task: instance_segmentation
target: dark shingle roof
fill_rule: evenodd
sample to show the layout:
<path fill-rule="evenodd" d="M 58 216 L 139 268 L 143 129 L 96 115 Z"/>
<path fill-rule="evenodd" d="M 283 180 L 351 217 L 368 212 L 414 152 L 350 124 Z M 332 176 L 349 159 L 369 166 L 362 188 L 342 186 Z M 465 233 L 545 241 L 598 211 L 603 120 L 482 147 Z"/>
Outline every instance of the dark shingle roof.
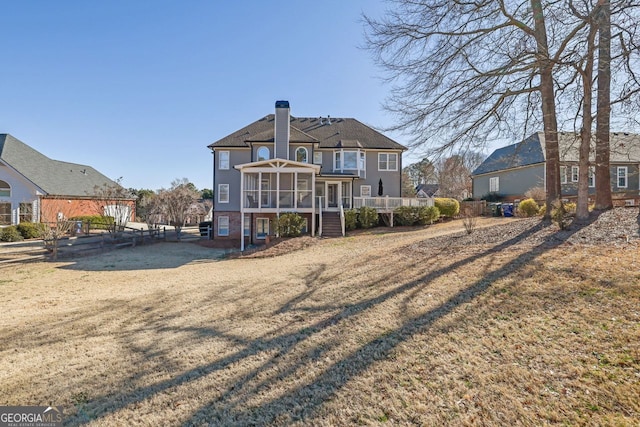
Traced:
<path fill-rule="evenodd" d="M 318 143 L 320 148 L 360 147 L 366 149 L 407 150 L 404 146 L 396 142 L 377 131 L 353 118 L 330 118 L 330 125 L 327 118 L 322 119 L 316 118 L 299 118 L 291 116 L 290 121 L 290 142 L 307 143 Z M 248 147 L 251 142 L 274 142 L 274 124 L 275 116 L 271 114 L 211 144 L 208 148 L 233 147 Z"/>
<path fill-rule="evenodd" d="M 48 195 L 81 196 L 88 196 L 93 194 L 96 186 L 101 187 L 106 184 L 110 186 L 117 184 L 90 166 L 79 164 L 53 160 L 8 134 L 0 134 L 0 160 L 15 170 L 43 191 Z"/>
<path fill-rule="evenodd" d="M 539 132 L 518 143 L 495 150 L 471 175 L 477 175 L 545 162 L 545 141 L 543 132 Z M 628 133 L 615 132 L 610 134 L 610 161 L 613 163 L 640 162 L 640 135 Z M 579 155 L 580 135 L 572 132 L 559 132 L 558 137 L 561 162 L 579 162 Z M 590 160 L 595 160 L 595 136 L 593 134 L 590 153 Z"/>
<path fill-rule="evenodd" d="M 473 171 L 472 175 L 478 175 L 497 171 L 507 169 L 541 163 L 545 162 L 544 151 L 541 145 L 538 132 L 519 143 L 510 145 L 496 150 L 477 168 Z"/>

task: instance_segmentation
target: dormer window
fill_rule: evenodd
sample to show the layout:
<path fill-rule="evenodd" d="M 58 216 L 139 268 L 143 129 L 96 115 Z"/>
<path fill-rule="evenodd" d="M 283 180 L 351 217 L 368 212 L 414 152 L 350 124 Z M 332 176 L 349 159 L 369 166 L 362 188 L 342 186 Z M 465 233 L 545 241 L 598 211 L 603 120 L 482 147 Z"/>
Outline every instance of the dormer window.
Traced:
<path fill-rule="evenodd" d="M 270 155 L 269 148 L 264 146 L 257 149 L 257 161 L 261 161 L 270 159 Z"/>
<path fill-rule="evenodd" d="M 295 152 L 295 158 L 297 162 L 306 163 L 308 163 L 308 150 L 304 147 L 298 147 Z"/>

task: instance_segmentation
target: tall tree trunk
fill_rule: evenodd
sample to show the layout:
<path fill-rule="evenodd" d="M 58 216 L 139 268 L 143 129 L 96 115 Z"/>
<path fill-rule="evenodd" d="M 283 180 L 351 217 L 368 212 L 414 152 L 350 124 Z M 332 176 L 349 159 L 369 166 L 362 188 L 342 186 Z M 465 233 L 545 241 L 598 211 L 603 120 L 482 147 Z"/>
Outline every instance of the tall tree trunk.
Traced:
<path fill-rule="evenodd" d="M 605 210 L 613 208 L 611 188 L 610 165 L 610 118 L 611 108 L 610 104 L 611 56 L 611 11 L 610 0 L 599 0 L 600 10 L 598 16 L 599 33 L 598 52 L 598 84 L 596 130 L 595 182 L 596 188 L 596 199 L 595 208 L 599 210 Z"/>
<path fill-rule="evenodd" d="M 589 174 L 589 157 L 591 145 L 592 133 L 592 125 L 593 121 L 592 117 L 593 83 L 593 75 L 595 48 L 595 35 L 598 28 L 591 21 L 587 44 L 587 48 L 585 64 L 581 74 L 583 90 L 583 105 L 581 138 L 579 152 L 579 165 L 578 194 L 576 216 L 577 220 L 582 221 L 586 220 L 589 216 L 588 205 L 588 194 L 589 188 L 588 184 Z"/>
<path fill-rule="evenodd" d="M 541 0 L 531 0 L 532 9 L 535 25 L 535 35 L 537 46 L 537 58 L 540 75 L 540 85 L 545 141 L 546 171 L 546 206 L 545 219 L 550 219 L 552 206 L 561 196 L 559 164 L 559 154 L 557 124 L 555 105 L 554 83 L 552 74 L 553 66 L 549 54 L 545 20 Z"/>

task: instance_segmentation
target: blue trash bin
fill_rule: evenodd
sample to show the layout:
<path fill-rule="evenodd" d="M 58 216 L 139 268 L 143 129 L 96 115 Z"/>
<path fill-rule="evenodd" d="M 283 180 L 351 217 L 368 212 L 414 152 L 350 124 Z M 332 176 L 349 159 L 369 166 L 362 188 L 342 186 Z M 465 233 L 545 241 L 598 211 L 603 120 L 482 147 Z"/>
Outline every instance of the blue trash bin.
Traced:
<path fill-rule="evenodd" d="M 503 213 L 504 217 L 513 217 L 513 204 L 511 203 L 507 204 L 502 204 Z"/>

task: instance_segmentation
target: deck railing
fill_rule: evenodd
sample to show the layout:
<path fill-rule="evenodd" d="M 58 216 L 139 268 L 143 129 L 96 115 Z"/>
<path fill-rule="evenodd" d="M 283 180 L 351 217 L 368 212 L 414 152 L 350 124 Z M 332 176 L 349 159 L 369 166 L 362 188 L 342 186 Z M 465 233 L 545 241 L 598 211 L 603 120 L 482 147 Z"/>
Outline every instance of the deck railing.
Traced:
<path fill-rule="evenodd" d="M 380 211 L 392 211 L 397 208 L 403 206 L 407 206 L 418 207 L 425 206 L 429 207 L 434 205 L 434 201 L 433 198 L 413 198 L 391 197 L 354 197 L 354 208 L 357 209 L 364 206 L 374 208 Z"/>

